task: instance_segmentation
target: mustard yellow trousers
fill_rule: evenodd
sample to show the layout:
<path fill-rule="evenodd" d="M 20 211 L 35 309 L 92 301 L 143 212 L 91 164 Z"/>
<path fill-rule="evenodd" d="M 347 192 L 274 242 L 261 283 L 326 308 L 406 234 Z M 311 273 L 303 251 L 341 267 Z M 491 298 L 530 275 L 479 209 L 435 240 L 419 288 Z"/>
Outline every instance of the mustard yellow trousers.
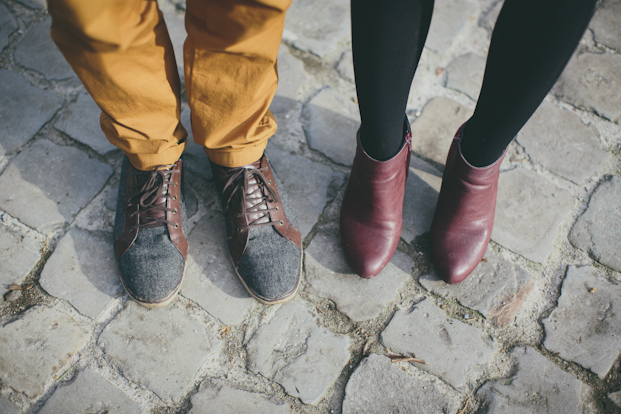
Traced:
<path fill-rule="evenodd" d="M 145 170 L 176 162 L 184 150 L 187 133 L 180 121 L 180 82 L 172 46 L 162 14 L 155 0 L 48 0 L 48 8 L 53 20 L 51 34 L 54 41 L 102 111 L 100 122 L 102 129 L 110 142 L 121 149 L 137 169 Z M 292 0 L 188 0 L 185 23 L 188 36 L 184 46 L 185 84 L 192 115 L 192 129 L 195 142 L 204 147 L 207 154 L 214 163 L 224 166 L 237 167 L 256 161 L 262 156 L 268 139 L 276 130 L 276 122 L 268 108 L 276 91 L 278 79 L 276 59 L 284 25 L 285 13 Z"/>

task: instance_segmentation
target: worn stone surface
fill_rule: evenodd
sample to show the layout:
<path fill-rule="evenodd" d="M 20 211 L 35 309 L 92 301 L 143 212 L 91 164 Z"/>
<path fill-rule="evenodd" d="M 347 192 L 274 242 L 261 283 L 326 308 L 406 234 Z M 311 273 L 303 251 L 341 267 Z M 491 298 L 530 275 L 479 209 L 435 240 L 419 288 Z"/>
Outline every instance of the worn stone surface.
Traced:
<path fill-rule="evenodd" d="M 617 121 L 621 113 L 621 105 L 619 105 L 619 97 L 621 93 L 621 56 L 609 53 L 600 54 L 582 53 L 572 58 L 552 91 L 571 104 L 589 111 L 593 111 L 611 121 Z"/>
<path fill-rule="evenodd" d="M 49 92 L 33 87 L 22 77 L 14 73 L 4 70 L 0 70 L 0 137 L 0 160 L 6 154 L 11 154 L 22 146 L 36 134 L 45 123 L 49 121 L 62 104 L 62 101 Z"/>
<path fill-rule="evenodd" d="M 539 162 L 555 174 L 579 184 L 588 178 L 596 174 L 605 160 L 608 156 L 608 152 L 601 148 L 599 140 L 594 130 L 583 123 L 578 115 L 566 110 L 557 107 L 550 103 L 544 102 L 538 109 L 517 136 L 518 143 L 525 147 L 526 151 L 534 161 Z M 580 164 L 580 168 L 575 167 Z"/>
<path fill-rule="evenodd" d="M 280 150 L 275 147 L 271 147 L 266 151 L 279 179 L 283 182 L 286 192 L 293 207 L 293 213 L 297 218 L 298 226 L 303 238 L 309 233 L 323 211 L 327 202 L 332 200 L 345 181 L 344 175 L 331 169 L 330 167 L 320 163 L 311 161 L 303 157 Z"/>
<path fill-rule="evenodd" d="M 51 397 L 46 402 L 38 413 L 43 414 L 62 414 L 71 413 L 80 414 L 103 413 L 105 412 L 123 414 L 132 414 L 141 412 L 141 408 L 139 404 L 132 400 L 120 390 L 96 373 L 87 367 L 69 384 L 58 388 Z"/>
<path fill-rule="evenodd" d="M 60 130 L 72 138 L 82 143 L 87 145 L 99 153 L 103 155 L 117 148 L 108 141 L 101 129 L 99 122 L 101 111 L 97 105 L 87 92 L 80 94 L 77 101 L 67 107 L 65 111 L 55 124 L 56 129 Z"/>
<path fill-rule="evenodd" d="M 443 53 L 451 46 L 455 38 L 462 30 L 469 18 L 473 17 L 478 8 L 476 4 L 471 1 L 446 0 L 435 1 L 432 20 L 425 46 L 427 48 L 437 53 Z"/>
<path fill-rule="evenodd" d="M 441 309 L 434 305 L 428 298 L 416 305 L 410 313 L 404 310 L 398 310 L 394 315 L 386 328 L 381 335 L 382 342 L 391 352 L 404 354 L 415 353 L 416 357 L 428 363 L 430 365 L 415 364 L 420 368 L 440 377 L 457 389 L 466 389 L 469 383 L 474 381 L 485 372 L 498 346 L 494 340 L 475 328 L 452 318 L 448 318 Z"/>
<path fill-rule="evenodd" d="M 371 279 L 363 279 L 353 272 L 345 257 L 340 240 L 337 235 L 329 235 L 317 234 L 306 250 L 305 259 L 306 280 L 307 284 L 305 290 L 320 297 L 327 298 L 335 302 L 338 310 L 354 321 L 358 321 L 376 318 L 382 311 L 388 302 L 394 299 L 398 291 L 409 277 L 413 264 L 412 259 L 398 250 L 392 259 L 379 275 Z"/>
<path fill-rule="evenodd" d="M 182 123 L 188 132 L 188 136 L 186 148 L 183 154 L 184 164 L 186 168 L 195 173 L 200 175 L 207 180 L 210 180 L 214 177 L 209 164 L 209 160 L 202 146 L 195 143 L 191 127 L 191 112 L 188 106 L 182 113 L 180 119 Z"/>
<path fill-rule="evenodd" d="M 4 6 L 0 4 L 0 52 L 8 45 L 9 41 L 9 35 L 13 33 L 13 32 L 19 28 L 15 19 L 8 9 Z"/>
<path fill-rule="evenodd" d="M 472 53 L 468 53 L 459 57 L 451 62 L 447 67 L 448 77 L 446 87 L 454 89 L 467 95 L 474 100 L 478 98 L 483 78 L 486 61 L 484 57 Z"/>
<path fill-rule="evenodd" d="M 75 76 L 73 71 L 50 37 L 51 20 L 51 16 L 46 16 L 28 32 L 15 48 L 15 62 L 22 66 L 36 71 L 40 73 L 48 79 L 62 80 Z"/>
<path fill-rule="evenodd" d="M 618 392 L 615 392 L 608 394 L 608 398 L 614 402 L 617 406 L 621 408 L 621 391 L 616 391 Z"/>
<path fill-rule="evenodd" d="M 119 279 L 119 275 L 114 255 L 112 234 L 106 234 L 102 235 L 89 232 L 78 227 L 72 227 L 60 241 L 52 255 L 48 260 L 41 274 L 40 285 L 51 295 L 67 300 L 81 313 L 91 318 L 96 318 L 112 298 L 117 296 L 123 289 Z"/>
<path fill-rule="evenodd" d="M 373 414 L 377 413 L 428 414 L 436 414 L 453 413 L 458 405 L 442 391 L 434 382 L 414 377 L 403 370 L 397 365 L 392 363 L 388 357 L 372 354 L 363 360 L 348 381 L 343 402 L 343 414 Z"/>
<path fill-rule="evenodd" d="M 620 230 L 619 224 L 621 220 L 621 208 L 619 202 L 621 198 L 621 177 L 607 176 L 596 189 L 592 195 L 587 209 L 577 220 L 570 232 L 569 239 L 574 246 L 586 251 L 601 263 L 621 272 L 621 247 L 619 246 Z"/>
<path fill-rule="evenodd" d="M 285 105 L 286 101 L 281 98 L 288 98 L 289 102 L 299 100 L 299 91 L 301 87 L 309 78 L 304 69 L 304 65 L 302 61 L 295 58 L 290 52 L 287 45 L 281 44 L 278 54 L 278 67 L 279 81 L 275 99 L 269 108 L 275 113 L 283 113 L 290 109 L 291 104 Z"/>
<path fill-rule="evenodd" d="M 283 38 L 292 43 L 298 49 L 311 52 L 319 57 L 323 57 L 337 48 L 338 43 L 350 36 L 350 3 L 345 0 L 298 0 L 292 4 L 287 13 Z"/>
<path fill-rule="evenodd" d="M 269 322 L 261 325 L 247 344 L 248 368 L 282 385 L 288 394 L 301 399 L 304 403 L 313 405 L 317 404 L 323 395 L 332 385 L 349 359 L 349 337 L 337 335 L 318 326 L 307 309 L 301 304 L 295 301 L 289 301 L 283 305 Z"/>
<path fill-rule="evenodd" d="M 273 401 L 274 399 L 268 400 L 266 396 L 230 387 L 224 385 L 222 386 L 212 386 L 202 387 L 200 391 L 192 397 L 191 401 L 192 407 L 188 414 L 222 413 L 284 414 L 288 413 L 287 405 L 282 402 L 278 404 Z"/>
<path fill-rule="evenodd" d="M 520 168 L 500 173 L 494 228 L 492 232 L 492 240 L 532 261 L 543 263 L 551 252 L 560 225 L 573 206 L 573 199 L 569 191 L 561 188 L 532 171 Z"/>
<path fill-rule="evenodd" d="M 1 395 L 0 398 L 0 412 L 4 414 L 18 414 L 19 412 L 19 408 L 11 402 L 3 397 Z"/>
<path fill-rule="evenodd" d="M 347 49 L 344 53 L 339 62 L 336 68 L 339 74 L 345 79 L 351 82 L 355 82 L 355 77 L 353 63 L 353 55 L 351 49 Z"/>
<path fill-rule="evenodd" d="M 516 362 L 516 373 L 508 380 L 488 381 L 478 390 L 476 396 L 487 401 L 487 413 L 540 414 L 567 413 L 576 414 L 584 412 L 581 406 L 581 394 L 589 392 L 589 387 L 558 367 L 531 348 L 515 348 L 512 355 Z"/>
<path fill-rule="evenodd" d="M 427 103 L 423 109 L 421 116 L 412 124 L 413 152 L 420 155 L 441 165 L 444 165 L 453 137 L 456 131 L 463 123 L 469 119 L 473 111 L 447 98 L 440 97 L 433 99 Z"/>
<path fill-rule="evenodd" d="M 254 299 L 250 297 L 240 281 L 233 268 L 229 257 L 225 224 L 224 214 L 218 211 L 209 211 L 197 224 L 189 235 L 189 255 L 184 282 L 181 289 L 181 294 L 196 302 L 211 314 L 219 319 L 226 325 L 235 325 L 241 322 L 255 304 Z"/>
<path fill-rule="evenodd" d="M 131 380 L 146 387 L 165 400 L 176 400 L 184 396 L 193 384 L 194 377 L 209 355 L 214 353 L 222 342 L 220 338 L 177 307 L 171 306 L 149 310 L 131 301 L 127 305 L 103 331 L 98 342 L 105 353 L 105 358 Z"/>
<path fill-rule="evenodd" d="M 440 280 L 436 274 L 425 275 L 420 277 L 419 282 L 428 290 L 447 299 L 453 299 L 465 306 L 478 311 L 498 326 L 503 326 L 513 321 L 529 294 L 533 291 L 534 281 L 528 271 L 488 251 L 482 261 L 464 281 L 456 285 L 449 285 Z"/>
<path fill-rule="evenodd" d="M 47 4 L 47 0 L 17 0 L 18 2 L 23 4 L 28 7 L 35 9 L 41 9 L 46 8 Z"/>
<path fill-rule="evenodd" d="M 591 21 L 589 27 L 592 31 L 596 42 L 603 44 L 618 51 L 621 51 L 621 29 L 619 25 L 619 17 L 621 14 L 621 1 L 617 0 L 605 0 L 600 4 Z"/>
<path fill-rule="evenodd" d="M 434 167 L 413 155 L 410 160 L 409 172 L 406 184 L 404 201 L 402 230 L 401 237 L 406 241 L 410 242 L 418 236 L 428 232 L 430 228 L 442 180 L 441 173 Z"/>
<path fill-rule="evenodd" d="M 354 103 L 331 88 L 323 90 L 312 99 L 304 108 L 302 115 L 306 122 L 305 128 L 309 146 L 325 155 L 336 163 L 351 166 L 356 150 L 356 134 L 360 124 L 358 109 Z"/>
<path fill-rule="evenodd" d="M 74 353 L 80 349 L 87 339 L 89 334 L 71 317 L 52 308 L 37 306 L 29 310 L 18 319 L 5 325 L 0 328 L 0 379 L 3 385 L 11 387 L 18 392 L 22 392 L 30 398 L 39 397 L 44 391 L 46 382 L 56 375 L 60 373 Z"/>
<path fill-rule="evenodd" d="M 49 225 L 56 225 L 71 221 L 75 216 L 103 187 L 113 171 L 112 167 L 88 156 L 76 148 L 59 146 L 43 139 L 23 150 L 12 162 L 0 177 L 0 207 L 4 210 L 24 223 L 41 231 Z"/>
<path fill-rule="evenodd" d="M 479 21 L 479 26 L 484 27 L 491 34 L 501 9 L 504 2 L 503 0 L 494 0 L 493 4 L 482 16 Z"/>
<path fill-rule="evenodd" d="M 563 284 L 557 307 L 543 322 L 546 332 L 544 346 L 564 359 L 574 361 L 597 374 L 600 378 L 604 378 L 621 351 L 621 311 L 621 285 L 608 279 L 602 272 L 591 266 L 578 267 L 570 266 Z"/>
<path fill-rule="evenodd" d="M 7 286 L 14 283 L 20 284 L 40 259 L 41 255 L 36 243 L 35 238 L 30 235 L 21 233 L 0 222 L 0 296 L 3 296 L 8 291 Z"/>

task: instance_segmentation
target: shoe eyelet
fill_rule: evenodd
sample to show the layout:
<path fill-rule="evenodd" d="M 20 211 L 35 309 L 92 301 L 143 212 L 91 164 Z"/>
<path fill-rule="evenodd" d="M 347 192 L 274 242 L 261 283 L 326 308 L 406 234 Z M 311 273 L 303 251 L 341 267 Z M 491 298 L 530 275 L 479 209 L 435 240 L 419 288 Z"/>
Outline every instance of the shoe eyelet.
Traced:
<path fill-rule="evenodd" d="M 240 226 L 238 229 L 239 232 L 242 232 L 242 228 Z"/>
<path fill-rule="evenodd" d="M 175 227 L 173 228 L 178 229 L 179 225 L 178 227 L 178 224 L 175 224 Z"/>
<path fill-rule="evenodd" d="M 272 181 L 273 180 L 268 180 L 268 185 L 271 185 Z"/>
<path fill-rule="evenodd" d="M 276 211 L 279 211 L 279 207 L 277 205 L 275 208 Z"/>
<path fill-rule="evenodd" d="M 174 213 L 176 216 L 177 212 L 177 209 L 174 209 L 173 211 L 173 215 Z"/>
<path fill-rule="evenodd" d="M 177 196 L 173 195 L 172 198 L 172 200 L 176 200 L 177 198 Z"/>
<path fill-rule="evenodd" d="M 174 184 L 174 187 L 177 187 L 178 185 L 178 184 L 176 181 Z"/>
<path fill-rule="evenodd" d="M 284 225 L 284 221 L 282 220 L 280 220 L 280 224 L 281 226 Z"/>

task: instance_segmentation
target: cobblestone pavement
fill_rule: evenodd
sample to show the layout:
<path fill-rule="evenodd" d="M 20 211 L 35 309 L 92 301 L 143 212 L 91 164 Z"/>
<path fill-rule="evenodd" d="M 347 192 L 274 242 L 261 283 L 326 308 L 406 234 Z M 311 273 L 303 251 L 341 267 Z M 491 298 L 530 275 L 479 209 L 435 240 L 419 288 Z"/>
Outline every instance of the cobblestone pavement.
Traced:
<path fill-rule="evenodd" d="M 414 151 L 407 185 L 403 232 L 397 253 L 383 272 L 371 281 L 357 278 L 345 262 L 338 235 L 338 212 L 353 155 L 358 122 L 349 35 L 349 0 L 296 0 L 288 15 L 279 61 L 281 82 L 272 107 L 280 125 L 267 150 L 298 212 L 305 250 L 303 286 L 292 302 L 268 308 L 249 298 L 232 271 L 226 253 L 223 222 L 206 156 L 195 144 L 186 153 L 191 248 L 186 280 L 179 297 L 165 309 L 147 310 L 130 301 L 120 285 L 111 247 L 114 208 L 122 154 L 107 142 L 98 126 L 99 110 L 48 37 L 50 20 L 42 0 L 0 0 L 0 294 L 0 413 L 8 413 L 468 413 L 621 413 L 621 1 L 603 0 L 570 65 L 536 114 L 511 145 L 502 168 L 495 230 L 485 259 L 465 282 L 451 287 L 438 280 L 429 256 L 429 227 L 441 180 L 442 164 L 454 131 L 474 111 L 492 27 L 502 3 L 496 0 L 438 0 L 427 44 L 407 106 L 414 134 Z M 181 66 L 184 2 L 161 1 Z M 426 363 L 389 360 L 388 354 L 412 354 Z M 189 127 L 189 110 L 184 102 L 183 121 Z"/>

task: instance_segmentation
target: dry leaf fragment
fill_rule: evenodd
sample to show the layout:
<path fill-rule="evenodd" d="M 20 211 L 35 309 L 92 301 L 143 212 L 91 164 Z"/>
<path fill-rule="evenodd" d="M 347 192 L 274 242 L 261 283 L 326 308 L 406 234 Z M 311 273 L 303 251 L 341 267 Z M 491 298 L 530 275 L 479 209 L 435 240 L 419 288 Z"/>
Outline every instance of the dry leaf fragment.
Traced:
<path fill-rule="evenodd" d="M 297 386 L 295 386 L 295 388 L 299 395 L 300 392 Z"/>
<path fill-rule="evenodd" d="M 222 327 L 219 332 L 221 336 L 223 336 L 227 335 L 230 331 L 230 326 L 227 325 L 227 326 Z"/>
<path fill-rule="evenodd" d="M 402 355 L 393 354 L 389 354 L 385 355 L 390 358 L 392 363 L 399 362 L 417 362 L 422 364 L 429 365 L 428 363 L 422 360 L 415 358 L 415 356 L 412 352 L 411 357 L 410 357 Z"/>
<path fill-rule="evenodd" d="M 595 288 L 591 288 L 587 291 L 590 293 L 593 293 L 599 289 Z"/>
<path fill-rule="evenodd" d="M 20 285 L 16 284 L 11 284 L 8 286 L 8 290 L 11 291 L 22 290 L 22 287 Z"/>

